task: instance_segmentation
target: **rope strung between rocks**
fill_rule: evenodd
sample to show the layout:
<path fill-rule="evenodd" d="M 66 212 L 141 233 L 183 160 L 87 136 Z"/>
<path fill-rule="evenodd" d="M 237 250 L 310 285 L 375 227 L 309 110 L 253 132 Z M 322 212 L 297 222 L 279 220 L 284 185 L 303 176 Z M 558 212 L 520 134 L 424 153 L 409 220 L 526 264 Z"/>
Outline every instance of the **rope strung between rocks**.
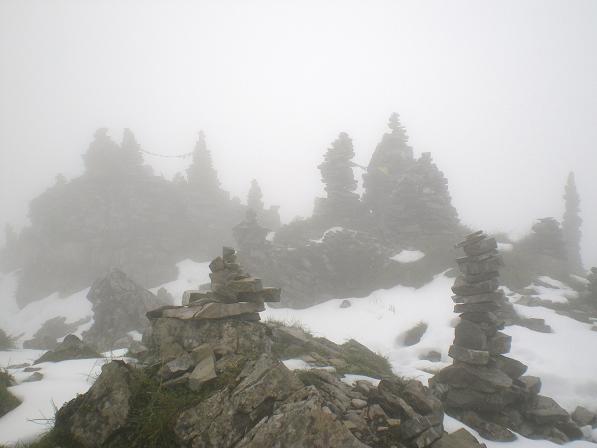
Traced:
<path fill-rule="evenodd" d="M 184 158 L 189 157 L 193 155 L 193 152 L 185 153 L 184 154 L 172 155 L 161 154 L 155 153 L 141 149 L 141 152 L 155 157 L 168 158 Z"/>

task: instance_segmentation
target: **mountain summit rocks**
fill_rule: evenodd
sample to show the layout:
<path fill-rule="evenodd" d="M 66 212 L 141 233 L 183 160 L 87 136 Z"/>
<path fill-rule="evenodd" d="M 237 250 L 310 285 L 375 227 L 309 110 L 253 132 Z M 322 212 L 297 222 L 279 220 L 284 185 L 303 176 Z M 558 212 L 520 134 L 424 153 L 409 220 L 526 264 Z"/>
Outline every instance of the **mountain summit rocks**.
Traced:
<path fill-rule="evenodd" d="M 539 377 L 523 376 L 527 369 L 525 365 L 504 355 L 510 351 L 512 337 L 500 331 L 505 327 L 499 313 L 511 306 L 504 294 L 499 288 L 499 269 L 504 265 L 498 252 L 496 240 L 487 236 L 484 232 L 479 231 L 469 235 L 455 247 L 462 249 L 466 256 L 457 259 L 461 275 L 457 277 L 452 289 L 455 294 L 452 298 L 455 303 L 454 311 L 460 314 L 460 321 L 456 327 L 454 341 L 449 350 L 449 355 L 454 361 L 452 365 L 441 370 L 430 382 L 437 395 L 441 397 L 449 414 L 477 430 L 484 437 L 491 440 L 510 441 L 517 438 L 510 429 L 532 439 L 547 439 L 560 444 L 583 437 L 580 429 L 572 422 L 569 414 L 552 399 L 539 395 L 541 384 Z"/>
<path fill-rule="evenodd" d="M 148 313 L 151 326 L 142 337 L 148 352 L 136 363 L 113 361 L 103 366 L 101 374 L 89 391 L 66 404 L 56 414 L 55 427 L 45 438 L 49 446 L 114 447 L 278 448 L 285 447 L 366 448 L 370 447 L 439 448 L 453 445 L 443 445 L 443 405 L 426 386 L 415 380 L 404 380 L 393 375 L 388 361 L 353 340 L 341 345 L 311 335 L 300 327 L 289 327 L 277 322 L 260 323 L 259 314 L 265 302 L 279 300 L 280 289 L 263 287 L 262 282 L 243 271 L 232 248 L 224 248 L 222 255 L 211 262 L 211 291 L 185 291 L 183 305 L 162 307 Z M 304 370 L 290 370 L 280 357 L 291 364 L 302 363 Z M 345 373 L 368 375 L 357 381 L 349 381 Z M 461 447 L 480 447 L 469 436 Z"/>

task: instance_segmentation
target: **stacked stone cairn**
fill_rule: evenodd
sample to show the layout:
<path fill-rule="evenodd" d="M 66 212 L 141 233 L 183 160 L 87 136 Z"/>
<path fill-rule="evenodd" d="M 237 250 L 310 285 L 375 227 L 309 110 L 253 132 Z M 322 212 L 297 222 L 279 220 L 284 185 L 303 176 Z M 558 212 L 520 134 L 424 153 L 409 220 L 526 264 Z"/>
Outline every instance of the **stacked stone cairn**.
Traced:
<path fill-rule="evenodd" d="M 467 256 L 457 259 L 461 275 L 456 278 L 452 290 L 455 294 L 452 298 L 455 304 L 454 311 L 460 315 L 460 320 L 455 329 L 455 338 L 448 354 L 454 360 L 452 365 L 441 370 L 430 382 L 437 394 L 442 398 L 447 413 L 478 430 L 482 436 L 491 440 L 506 441 L 517 439 L 509 428 L 529 438 L 550 440 L 560 444 L 582 436 L 578 427 L 572 422 L 568 413 L 550 398 L 539 395 L 542 383 L 538 377 L 523 376 L 527 369 L 523 363 L 505 356 L 511 349 L 511 337 L 500 331 L 504 328 L 504 321 L 498 317 L 501 310 L 510 304 L 499 286 L 499 268 L 504 265 L 498 252 L 496 240 L 479 231 L 469 235 L 455 247 L 463 249 Z"/>
<path fill-rule="evenodd" d="M 258 313 L 265 310 L 264 302 L 279 302 L 281 292 L 280 288 L 263 287 L 261 279 L 255 278 L 244 272 L 238 263 L 235 250 L 224 246 L 222 257 L 218 257 L 210 263 L 211 290 L 207 291 L 196 290 L 184 291 L 181 307 L 166 306 L 148 313 L 148 317 L 155 319 L 161 317 L 196 320 L 209 319 L 235 318 L 242 320 L 258 321 L 260 318 Z"/>

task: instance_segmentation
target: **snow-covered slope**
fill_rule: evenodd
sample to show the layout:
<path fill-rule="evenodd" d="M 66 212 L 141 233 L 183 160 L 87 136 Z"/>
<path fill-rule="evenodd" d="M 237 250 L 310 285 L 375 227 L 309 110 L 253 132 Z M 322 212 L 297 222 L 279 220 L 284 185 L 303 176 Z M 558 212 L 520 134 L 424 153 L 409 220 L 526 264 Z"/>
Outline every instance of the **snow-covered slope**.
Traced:
<path fill-rule="evenodd" d="M 432 372 L 451 363 L 446 353 L 454 337 L 454 326 L 457 320 L 450 297 L 453 280 L 442 274 L 424 287 L 417 289 L 398 286 L 391 289 L 376 291 L 366 298 L 349 299 L 350 307 L 340 309 L 341 299 L 333 300 L 302 310 L 269 307 L 261 316 L 265 319 L 274 319 L 301 324 L 314 333 L 340 343 L 350 338 L 354 338 L 389 358 L 396 373 L 426 382 Z M 526 317 L 543 318 L 555 333 L 537 333 L 522 327 L 507 327 L 505 331 L 513 337 L 511 356 L 529 365 L 528 374 L 542 377 L 543 393 L 554 398 L 570 411 L 578 404 L 597 412 L 597 332 L 591 331 L 589 326 L 542 307 L 527 307 L 515 305 L 516 311 Z M 43 382 L 18 385 L 12 389 L 14 393 L 25 399 L 25 403 L 0 420 L 0 444 L 42 432 L 46 428 L 27 420 L 52 416 L 52 400 L 58 407 L 65 401 L 86 390 L 102 362 L 95 359 L 43 365 L 46 378 Z M 9 312 L 0 316 L 0 324 L 13 334 L 24 333 L 33 334 L 45 320 L 60 314 L 73 321 L 90 312 L 90 308 L 86 308 L 85 290 L 65 299 L 51 296 L 38 303 L 37 307 L 19 311 L 14 303 L 15 275 L 0 278 L 0 302 Z M 209 281 L 208 263 L 197 263 L 187 260 L 178 264 L 180 278 L 163 286 L 175 297 L 175 303 L 180 303 L 182 292 Z M 402 345 L 400 335 L 420 322 L 426 322 L 428 329 L 418 344 L 408 347 Z M 0 366 L 19 363 L 26 359 L 33 360 L 40 352 L 17 350 L 9 352 L 0 352 Z M 485 442 L 488 447 L 533 448 L 557 446 L 547 441 L 530 441 L 522 438 L 512 443 Z M 540 282 L 550 284 L 549 291 L 541 291 L 554 298 L 569 296 L 570 288 L 563 284 L 558 285 L 545 278 Z M 432 350 L 441 352 L 441 362 L 434 362 L 418 359 Z M 447 416 L 446 427 L 450 432 L 463 425 Z M 567 445 L 573 447 L 597 447 L 589 442 L 577 442 Z M 16 380 L 22 380 L 23 376 L 19 373 Z"/>

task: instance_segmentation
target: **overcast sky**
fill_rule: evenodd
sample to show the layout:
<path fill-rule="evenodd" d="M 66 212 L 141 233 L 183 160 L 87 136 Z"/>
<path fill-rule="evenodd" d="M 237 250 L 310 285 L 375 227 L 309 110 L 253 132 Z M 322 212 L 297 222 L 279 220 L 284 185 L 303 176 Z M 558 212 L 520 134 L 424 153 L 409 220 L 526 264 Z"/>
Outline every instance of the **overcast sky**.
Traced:
<path fill-rule="evenodd" d="M 86 150 L 97 127 L 107 127 L 118 141 L 125 126 L 132 129 L 145 150 L 174 155 L 192 150 L 198 131 L 203 128 L 224 188 L 244 199 L 252 177 L 260 181 L 267 203 L 281 204 L 283 220 L 311 213 L 314 197 L 322 192 L 317 168 L 328 145 L 343 130 L 353 137 L 357 162 L 365 165 L 384 131 L 389 113 L 400 112 L 416 154 L 429 151 L 448 178 L 453 200 L 464 222 L 474 227 L 522 235 L 539 217 L 561 217 L 563 188 L 568 171 L 575 170 L 583 207 L 584 257 L 588 266 L 597 264 L 597 0 L 425 1 L 279 1 L 106 1 L 0 0 L 0 226 L 9 221 L 20 226 L 26 222 L 27 202 L 51 184 L 57 172 L 73 178 L 82 172 L 81 154 Z M 168 177 L 185 164 L 146 157 L 146 161 Z"/>

